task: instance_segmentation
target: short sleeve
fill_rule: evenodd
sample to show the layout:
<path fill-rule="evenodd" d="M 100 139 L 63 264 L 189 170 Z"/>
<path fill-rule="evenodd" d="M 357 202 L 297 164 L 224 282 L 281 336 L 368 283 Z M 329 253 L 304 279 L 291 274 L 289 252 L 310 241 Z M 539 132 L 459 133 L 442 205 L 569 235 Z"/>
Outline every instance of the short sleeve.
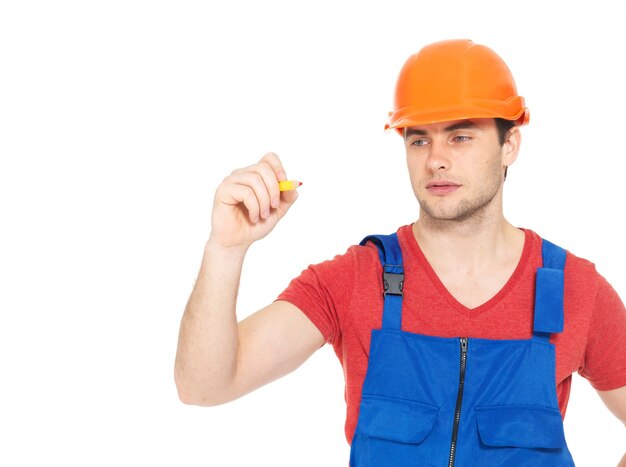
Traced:
<path fill-rule="evenodd" d="M 277 300 L 283 300 L 291 303 L 300 309 L 319 329 L 327 343 L 332 343 L 340 334 L 340 322 L 341 316 L 350 306 L 354 282 L 354 257 L 350 248 L 345 254 L 337 256 L 331 260 L 310 266 L 306 269 L 296 278 L 292 280 L 287 288 L 278 296 Z"/>
<path fill-rule="evenodd" d="M 589 380 L 593 387 L 597 390 L 609 390 L 618 388 L 626 385 L 626 311 L 623 303 L 617 293 L 605 279 L 601 277 L 598 289 L 594 308 L 590 323 L 589 332 L 585 353 L 584 366 L 579 370 L 579 374 Z"/>

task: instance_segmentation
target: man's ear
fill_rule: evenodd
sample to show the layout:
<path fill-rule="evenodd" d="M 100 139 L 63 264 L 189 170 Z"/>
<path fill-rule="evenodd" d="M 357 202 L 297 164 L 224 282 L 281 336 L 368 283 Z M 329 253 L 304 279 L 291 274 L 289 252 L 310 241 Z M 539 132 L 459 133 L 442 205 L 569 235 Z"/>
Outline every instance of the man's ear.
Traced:
<path fill-rule="evenodd" d="M 517 157 L 520 148 L 521 142 L 521 134 L 519 126 L 514 126 L 508 131 L 506 139 L 502 147 L 502 161 L 504 166 L 507 167 L 513 164 Z"/>

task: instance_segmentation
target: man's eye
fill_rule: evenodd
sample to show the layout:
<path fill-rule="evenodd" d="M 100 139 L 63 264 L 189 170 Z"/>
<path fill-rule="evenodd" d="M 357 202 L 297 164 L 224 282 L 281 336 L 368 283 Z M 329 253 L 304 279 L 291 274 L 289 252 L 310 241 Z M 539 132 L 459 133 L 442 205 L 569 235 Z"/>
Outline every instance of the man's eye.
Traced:
<path fill-rule="evenodd" d="M 458 135 L 453 138 L 455 142 L 467 142 L 471 140 L 471 137 L 466 135 Z"/>
<path fill-rule="evenodd" d="M 422 139 L 417 139 L 410 144 L 413 146 L 423 146 L 427 144 L 427 141 Z"/>

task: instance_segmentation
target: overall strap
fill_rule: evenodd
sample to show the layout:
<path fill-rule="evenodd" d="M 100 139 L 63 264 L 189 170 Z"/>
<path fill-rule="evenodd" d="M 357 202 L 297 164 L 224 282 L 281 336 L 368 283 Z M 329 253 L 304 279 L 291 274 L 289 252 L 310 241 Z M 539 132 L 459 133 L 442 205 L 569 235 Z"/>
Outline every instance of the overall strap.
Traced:
<path fill-rule="evenodd" d="M 400 330 L 402 321 L 402 306 L 404 275 L 402 258 L 402 254 L 396 233 L 389 235 L 372 235 L 365 238 L 359 243 L 364 246 L 369 240 L 377 246 L 383 271 L 384 305 L 382 323 L 382 329 Z"/>
<path fill-rule="evenodd" d="M 534 337 L 541 340 L 548 341 L 551 333 L 559 333 L 563 331 L 564 321 L 564 270 L 566 259 L 566 250 L 544 239 L 542 243 L 542 249 L 543 267 L 537 270 L 533 333 Z"/>

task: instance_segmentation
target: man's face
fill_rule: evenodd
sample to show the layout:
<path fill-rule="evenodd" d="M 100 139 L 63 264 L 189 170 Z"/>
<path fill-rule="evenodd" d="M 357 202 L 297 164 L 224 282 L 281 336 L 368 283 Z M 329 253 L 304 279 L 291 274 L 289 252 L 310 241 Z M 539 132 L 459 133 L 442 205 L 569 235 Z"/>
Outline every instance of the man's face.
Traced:
<path fill-rule="evenodd" d="M 442 122 L 405 128 L 405 142 L 407 157 L 407 163 L 413 189 L 421 208 L 421 216 L 425 215 L 438 220 L 461 221 L 484 215 L 487 208 L 501 202 L 501 193 L 505 165 L 509 165 L 515 158 L 519 141 L 518 129 L 511 130 L 516 133 L 513 143 L 508 139 L 501 147 L 499 143 L 496 122 L 492 119 L 473 119 Z"/>

